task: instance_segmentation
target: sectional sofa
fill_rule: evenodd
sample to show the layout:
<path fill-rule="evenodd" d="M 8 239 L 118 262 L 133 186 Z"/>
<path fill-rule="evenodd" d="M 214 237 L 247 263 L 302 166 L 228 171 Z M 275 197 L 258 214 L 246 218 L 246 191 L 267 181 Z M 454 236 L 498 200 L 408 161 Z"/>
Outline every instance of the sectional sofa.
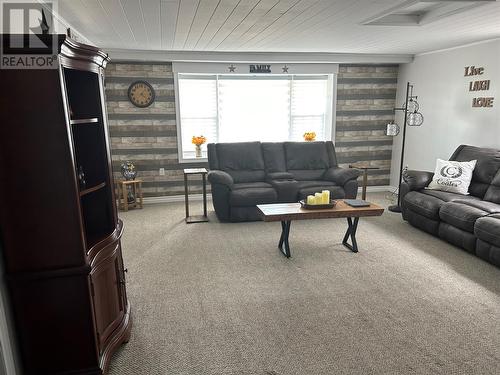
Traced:
<path fill-rule="evenodd" d="M 460 145 L 449 160 L 462 161 L 477 160 L 471 184 L 469 189 L 470 195 L 465 196 L 447 192 L 424 189 L 433 178 L 433 172 L 407 171 L 401 187 L 401 199 L 403 218 L 413 225 L 425 231 L 437 236 L 478 256 L 500 267 L 500 150 Z"/>
<path fill-rule="evenodd" d="M 211 187 L 214 209 L 219 220 L 235 222 L 261 220 L 256 205 L 261 204 L 283 202 L 295 202 L 319 191 L 330 190 L 331 199 L 356 198 L 358 187 L 357 177 L 361 174 L 359 170 L 339 168 L 333 143 L 328 142 L 281 142 L 277 143 L 257 142 L 227 143 L 213 143 L 207 145 L 210 171 L 208 177 Z"/>

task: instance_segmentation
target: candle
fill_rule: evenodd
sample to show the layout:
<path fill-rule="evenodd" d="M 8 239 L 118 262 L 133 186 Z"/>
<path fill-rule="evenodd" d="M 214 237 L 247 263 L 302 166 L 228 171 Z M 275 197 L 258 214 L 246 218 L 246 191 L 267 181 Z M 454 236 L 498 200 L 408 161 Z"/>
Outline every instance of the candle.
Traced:
<path fill-rule="evenodd" d="M 323 198 L 322 193 L 315 193 L 315 204 L 322 204 L 323 200 Z"/>
<path fill-rule="evenodd" d="M 323 190 L 322 193 L 322 200 L 323 204 L 329 204 L 330 202 L 330 191 L 328 190 Z"/>
<path fill-rule="evenodd" d="M 306 203 L 309 205 L 311 205 L 315 204 L 315 197 L 313 195 L 309 195 L 308 194 L 307 199 Z"/>

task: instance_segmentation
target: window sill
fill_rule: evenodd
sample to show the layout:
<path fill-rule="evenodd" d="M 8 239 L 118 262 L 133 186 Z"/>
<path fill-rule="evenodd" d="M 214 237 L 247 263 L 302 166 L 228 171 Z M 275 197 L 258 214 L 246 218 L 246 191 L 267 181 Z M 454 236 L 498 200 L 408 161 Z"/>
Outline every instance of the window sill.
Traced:
<path fill-rule="evenodd" d="M 208 158 L 206 157 L 203 157 L 199 158 L 183 158 L 179 160 L 179 164 L 187 164 L 202 163 L 206 163 L 208 162 Z"/>

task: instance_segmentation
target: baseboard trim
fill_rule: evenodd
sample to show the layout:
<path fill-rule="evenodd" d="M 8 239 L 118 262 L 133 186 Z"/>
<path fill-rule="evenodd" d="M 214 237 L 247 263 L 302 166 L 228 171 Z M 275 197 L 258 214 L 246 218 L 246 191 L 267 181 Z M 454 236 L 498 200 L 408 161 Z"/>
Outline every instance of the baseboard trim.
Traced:
<path fill-rule="evenodd" d="M 392 191 L 393 189 L 393 187 L 388 185 L 386 186 L 368 186 L 367 189 L 367 193 L 374 192 L 385 192 Z M 362 187 L 360 187 L 359 189 L 358 187 L 358 192 L 360 192 L 362 191 Z"/>
<path fill-rule="evenodd" d="M 387 191 L 392 192 L 393 192 L 397 193 L 398 187 L 396 186 L 387 186 L 386 189 L 387 187 Z"/>
<path fill-rule="evenodd" d="M 144 198 L 144 204 L 159 204 L 163 203 L 184 202 L 184 195 L 175 195 L 171 196 L 150 197 Z M 396 187 L 388 186 L 367 186 L 367 193 L 374 192 L 385 192 L 394 191 Z M 201 201 L 203 198 L 203 194 L 189 194 L 189 201 Z M 207 194 L 207 200 L 210 202 L 211 198 L 210 194 Z M 360 192 L 363 191 L 361 187 L 357 190 Z"/>

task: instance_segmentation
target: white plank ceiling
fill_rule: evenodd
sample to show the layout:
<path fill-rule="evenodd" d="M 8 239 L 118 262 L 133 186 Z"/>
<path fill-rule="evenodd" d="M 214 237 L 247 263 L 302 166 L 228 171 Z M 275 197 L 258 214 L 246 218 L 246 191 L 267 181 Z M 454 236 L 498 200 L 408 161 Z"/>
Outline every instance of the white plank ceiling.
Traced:
<path fill-rule="evenodd" d="M 494 1 L 442 19 L 419 26 L 384 26 L 362 25 L 363 21 L 397 5 L 409 1 L 380 0 L 149 0 L 59 0 L 59 13 L 68 23 L 92 42 L 103 48 L 136 49 L 147 50 L 206 51 L 315 52 L 413 54 L 500 37 L 500 1 Z"/>

